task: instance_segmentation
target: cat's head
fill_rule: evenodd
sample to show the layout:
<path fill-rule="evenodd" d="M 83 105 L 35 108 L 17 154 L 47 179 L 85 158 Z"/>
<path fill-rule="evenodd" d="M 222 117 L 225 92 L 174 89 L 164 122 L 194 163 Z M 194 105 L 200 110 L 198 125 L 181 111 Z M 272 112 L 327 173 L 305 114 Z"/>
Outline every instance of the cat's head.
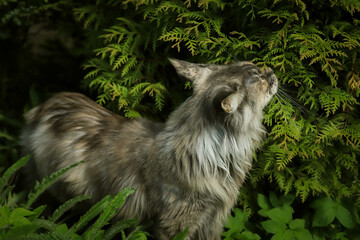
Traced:
<path fill-rule="evenodd" d="M 273 71 L 269 68 L 261 69 L 252 63 L 244 61 L 234 63 L 226 65 L 204 64 L 197 64 L 175 59 L 169 59 L 179 75 L 191 81 L 194 89 L 193 96 L 201 95 L 212 102 L 214 108 L 218 109 L 226 114 L 235 114 L 244 111 L 251 111 L 254 113 L 261 112 L 277 91 L 278 87 L 278 81 Z"/>

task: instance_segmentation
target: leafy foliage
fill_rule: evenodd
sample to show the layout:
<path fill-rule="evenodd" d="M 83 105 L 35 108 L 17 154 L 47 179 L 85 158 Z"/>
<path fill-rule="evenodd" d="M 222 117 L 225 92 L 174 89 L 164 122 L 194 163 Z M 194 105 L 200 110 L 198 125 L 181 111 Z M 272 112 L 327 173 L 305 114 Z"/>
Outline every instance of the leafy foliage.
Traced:
<path fill-rule="evenodd" d="M 56 181 L 66 172 L 70 169 L 75 167 L 84 162 L 79 162 L 60 170 L 53 173 L 48 177 L 45 177 L 42 181 L 41 183 L 37 182 L 33 191 L 29 193 L 26 208 L 30 208 L 30 207 L 42 193 L 52 185 Z"/>
<path fill-rule="evenodd" d="M 168 56 L 195 62 L 230 63 L 239 60 L 251 61 L 261 67 L 269 66 L 274 70 L 281 83 L 279 92 L 265 110 L 264 122 L 268 131 L 268 136 L 256 156 L 251 176 L 241 191 L 238 202 L 246 211 L 235 210 L 227 225 L 223 236 L 227 239 L 245 239 L 272 238 L 286 232 L 290 236 L 311 235 L 313 239 L 351 239 L 358 223 L 358 208 L 360 204 L 359 160 L 360 150 L 359 100 L 360 92 L 360 69 L 359 54 L 360 37 L 359 0 L 335 1 L 281 0 L 238 0 L 234 1 L 212 0 L 174 0 L 160 1 L 156 0 L 68 1 L 63 0 L 41 1 L 0 0 L 0 40 L 6 40 L 2 46 L 9 47 L 13 41 L 20 46 L 25 41 L 17 36 L 27 36 L 27 28 L 53 16 L 62 18 L 61 25 L 68 29 L 70 24 L 81 37 L 75 38 L 73 33 L 61 33 L 68 39 L 75 39 L 75 47 L 67 48 L 70 52 L 80 54 L 86 59 L 83 85 L 95 95 L 99 103 L 129 118 L 144 116 L 152 118 L 163 119 L 189 95 L 189 84 L 179 81 L 167 61 Z M 0 73 L 1 92 L 0 129 L 0 161 L 7 170 L 7 159 L 18 159 L 16 131 L 22 124 L 15 119 L 25 110 L 17 105 L 18 113 L 14 115 L 9 102 L 17 102 L 20 96 L 28 96 L 30 104 L 25 109 L 35 105 L 45 96 L 37 96 L 35 88 L 32 84 L 40 75 L 32 75 L 29 64 L 35 59 L 23 54 L 26 48 L 15 48 L 19 54 L 19 62 L 9 58 L 17 54 L 5 54 L 1 56 Z M 132 219 L 112 226 L 103 236 L 110 238 L 123 229 L 135 224 Z M 53 217 L 54 222 L 61 219 L 60 215 L 83 198 L 79 198 L 63 206 Z M 281 204 L 273 204 L 274 193 L 258 198 L 257 192 L 264 192 L 272 189 Z M 58 225 L 54 233 L 53 237 L 63 234 L 69 230 L 67 225 Z M 1 201 L 10 200 L 12 187 L 4 187 Z M 40 86 L 44 87 L 59 74 L 50 73 Z M 22 64 L 22 68 L 2 71 L 2 66 L 9 66 L 8 61 L 12 65 Z M 98 210 L 91 211 L 87 217 L 93 219 L 100 214 L 100 205 Z M 70 65 L 54 64 L 61 73 Z M 295 197 L 292 203 L 282 200 L 282 195 Z M 11 180 L 9 170 L 1 184 Z M 8 89 L 16 89 L 14 97 L 8 94 Z M 85 229 L 85 225 L 75 225 L 69 228 Z M 24 212 L 21 219 L 34 216 Z M 25 84 L 16 79 L 31 79 Z M 262 228 L 260 232 L 254 230 L 254 226 Z M 71 79 L 71 73 L 62 79 Z M 48 88 L 42 88 L 42 93 L 48 92 Z M 42 67 L 40 73 L 44 72 L 48 67 Z"/>
<path fill-rule="evenodd" d="M 271 194 L 268 202 L 265 196 L 258 194 L 258 202 L 262 209 L 258 212 L 262 216 L 270 219 L 262 222 L 261 223 L 262 227 L 266 230 L 266 232 L 274 234 L 271 239 L 280 239 L 284 238 L 289 239 L 313 239 L 310 233 L 305 227 L 305 219 L 293 219 L 293 215 L 294 211 L 290 205 L 294 199 L 291 195 L 284 196 L 278 200 L 275 195 Z"/>
<path fill-rule="evenodd" d="M 138 227 L 130 231 L 129 229 L 136 226 L 136 220 L 131 220 L 119 221 L 111 227 L 106 229 L 110 221 L 118 212 L 127 197 L 135 191 L 130 188 L 125 189 L 113 197 L 107 196 L 97 203 L 76 222 L 72 227 L 68 228 L 67 224 L 61 220 L 68 210 L 75 206 L 78 203 L 90 199 L 90 196 L 79 196 L 69 200 L 57 208 L 49 218 L 41 216 L 46 207 L 45 205 L 33 209 L 31 206 L 35 199 L 54 183 L 61 175 L 80 164 L 81 162 L 60 170 L 54 173 L 36 185 L 34 189 L 29 195 L 27 201 L 21 202 L 15 206 L 10 206 L 9 202 L 11 194 L 11 190 L 7 191 L 8 188 L 6 179 L 11 175 L 15 174 L 15 169 L 18 169 L 26 163 L 29 159 L 28 155 L 12 165 L 5 173 L 2 178 L 3 188 L 1 192 L 0 219 L 0 239 L 96 239 L 111 239 L 119 233 L 123 239 L 146 239 L 147 233 Z M 130 233 L 125 234 L 125 230 L 129 230 Z"/>
<path fill-rule="evenodd" d="M 279 239 L 295 239 L 299 240 L 324 239 L 355 239 L 360 235 L 359 228 L 360 223 L 357 209 L 351 213 L 344 203 L 338 202 L 326 197 L 319 198 L 310 203 L 310 207 L 314 209 L 314 213 L 307 212 L 306 214 L 299 212 L 295 219 L 294 214 L 295 197 L 291 194 L 277 197 L 274 192 L 270 192 L 269 196 L 262 194 L 257 194 L 258 213 L 251 216 L 252 219 L 256 218 L 260 222 L 260 226 L 254 226 L 253 221 L 249 220 L 250 213 L 237 208 L 234 209 L 234 216 L 230 216 L 228 222 L 225 226 L 226 230 L 223 234 L 225 240 L 242 239 L 270 239 L 274 240 Z M 257 233 L 252 232 L 255 228 Z"/>
<path fill-rule="evenodd" d="M 138 117 L 152 109 L 161 110 L 164 105 L 167 82 L 159 65 L 166 63 L 166 56 L 175 56 L 173 49 L 186 58 L 217 63 L 229 63 L 237 59 L 250 60 L 261 67 L 268 66 L 272 67 L 282 84 L 279 94 L 272 100 L 266 111 L 265 122 L 269 130 L 269 137 L 258 154 L 251 182 L 261 185 L 265 178 L 274 183 L 285 193 L 293 192 L 304 201 L 311 195 L 326 194 L 332 197 L 347 197 L 356 196 L 356 202 L 360 203 L 360 192 L 358 179 L 359 138 L 360 130 L 358 122 L 359 72 L 358 56 L 360 32 L 353 25 L 359 22 L 354 13 L 360 10 L 358 4 L 320 4 L 304 1 L 287 1 L 285 5 L 277 1 L 235 1 L 231 3 L 223 1 L 144 1 L 130 0 L 121 4 L 117 2 L 111 3 L 124 13 L 98 35 L 104 40 L 103 46 L 95 50 L 97 56 L 86 65 L 89 71 L 85 78 L 90 80 L 90 87 L 100 90 L 98 101 L 103 104 L 114 100 L 128 118 Z M 155 99 L 155 107 L 148 106 L 147 95 Z M 86 10 L 78 9 L 76 13 L 86 15 Z M 328 10 L 334 13 L 329 22 Z M 100 5 L 111 4 L 98 1 Z M 97 23 L 101 25 L 100 16 Z"/>
<path fill-rule="evenodd" d="M 224 226 L 226 230 L 223 232 L 224 240 L 240 239 L 253 240 L 259 240 L 262 238 L 257 234 L 250 231 L 249 231 L 245 225 L 249 220 L 249 213 L 243 211 L 238 208 L 234 208 L 234 216 L 229 216 L 228 221 Z"/>

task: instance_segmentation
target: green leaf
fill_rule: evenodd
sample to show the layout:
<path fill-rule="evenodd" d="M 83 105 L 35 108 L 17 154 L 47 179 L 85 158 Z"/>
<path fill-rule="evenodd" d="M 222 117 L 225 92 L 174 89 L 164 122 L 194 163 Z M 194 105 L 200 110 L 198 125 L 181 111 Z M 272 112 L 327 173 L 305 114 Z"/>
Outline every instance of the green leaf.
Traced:
<path fill-rule="evenodd" d="M 30 207 L 41 194 L 55 182 L 64 174 L 71 169 L 83 163 L 83 161 L 80 161 L 80 162 L 73 164 L 70 166 L 59 170 L 53 173 L 48 177 L 46 177 L 40 182 L 42 183 L 37 182 L 37 183 L 34 190 L 28 194 L 28 201 L 26 205 L 26 208 L 29 209 Z"/>
<path fill-rule="evenodd" d="M 136 233 L 131 235 L 128 237 L 126 238 L 129 240 L 146 240 L 147 238 L 146 234 L 142 232 L 136 232 Z M 180 239 L 182 239 L 181 237 Z"/>
<path fill-rule="evenodd" d="M 229 216 L 227 221 L 224 226 L 229 229 L 228 232 L 231 233 L 235 232 L 239 232 L 243 231 L 245 222 L 248 220 L 248 213 L 244 212 L 240 209 L 239 208 L 235 208 L 234 211 L 234 216 Z"/>
<path fill-rule="evenodd" d="M 27 163 L 30 158 L 30 155 L 28 155 L 23 157 L 6 170 L 0 180 L 0 192 L 2 192 L 6 185 L 7 185 L 10 178 L 13 174 Z"/>
<path fill-rule="evenodd" d="M 299 240 L 312 240 L 313 238 L 310 232 L 308 231 L 310 230 L 305 229 L 299 230 L 301 229 L 297 230 L 299 229 L 295 230 L 293 230 L 293 233 L 296 239 Z"/>
<path fill-rule="evenodd" d="M 92 220 L 102 212 L 108 205 L 111 200 L 111 196 L 105 196 L 105 197 L 94 205 L 82 216 L 80 218 L 70 229 L 69 232 L 72 233 L 76 233 L 82 229 L 84 227 Z"/>
<path fill-rule="evenodd" d="M 9 201 L 9 197 L 12 191 L 15 187 L 16 186 L 7 186 L 9 187 L 5 187 L 2 191 L 0 195 L 0 205 L 4 205 L 2 204 L 6 201 Z"/>
<path fill-rule="evenodd" d="M 280 239 L 278 240 L 282 239 L 291 240 L 296 240 L 295 237 L 294 232 L 292 230 L 288 229 L 283 233 L 279 233 L 275 234 L 276 236 L 276 238 L 274 238 L 275 236 L 271 239 Z"/>
<path fill-rule="evenodd" d="M 53 222 L 43 218 L 40 218 L 33 220 L 33 224 L 34 224 L 36 228 L 34 228 L 35 231 L 37 227 L 38 228 L 45 229 L 51 231 L 55 231 L 55 230 L 57 226 L 57 224 Z"/>
<path fill-rule="evenodd" d="M 129 220 L 118 221 L 109 228 L 105 233 L 103 237 L 103 240 L 110 240 L 114 238 L 116 234 L 117 234 L 126 229 L 129 228 L 135 224 L 137 222 L 133 219 L 127 219 Z"/>
<path fill-rule="evenodd" d="M 294 230 L 295 229 L 304 229 L 305 225 L 305 220 L 303 219 L 296 219 L 292 220 L 289 224 L 289 228 Z"/>
<path fill-rule="evenodd" d="M 266 209 L 266 210 L 270 208 L 271 206 L 266 196 L 262 194 L 259 193 L 257 199 L 258 204 L 262 209 Z"/>
<path fill-rule="evenodd" d="M 295 200 L 295 196 L 290 194 L 286 194 L 288 195 L 284 195 L 279 198 L 279 203 L 282 207 L 282 205 L 286 205 L 290 206 L 293 202 Z"/>
<path fill-rule="evenodd" d="M 315 227 L 322 227 L 327 226 L 334 221 L 336 214 L 336 206 L 334 202 L 329 198 L 325 197 L 325 198 L 318 199 L 314 201 L 311 205 L 311 207 L 315 209 L 315 214 L 312 222 L 312 226 Z"/>
<path fill-rule="evenodd" d="M 261 222 L 262 227 L 266 230 L 266 232 L 270 233 L 274 233 L 283 234 L 287 228 L 286 224 L 281 222 L 279 222 L 272 220 L 269 220 Z"/>
<path fill-rule="evenodd" d="M 9 219 L 9 223 L 14 225 L 16 227 L 33 224 L 32 223 L 32 222 L 28 219 L 25 217 L 28 216 L 35 214 L 35 213 L 26 209 L 22 208 L 15 208 L 11 213 Z"/>
<path fill-rule="evenodd" d="M 66 224 L 64 224 L 66 223 L 62 224 L 56 227 L 55 232 L 57 233 L 64 234 L 64 235 L 68 233 L 69 230 Z"/>
<path fill-rule="evenodd" d="M 240 234 L 240 238 L 238 239 L 245 240 L 260 240 L 261 238 L 258 234 L 250 232 L 251 231 L 245 231 Z"/>
<path fill-rule="evenodd" d="M 267 216 L 273 220 L 280 223 L 289 223 L 292 219 L 292 213 L 294 212 L 292 208 L 289 206 L 284 206 L 279 208 L 279 207 L 271 209 L 268 211 Z"/>
<path fill-rule="evenodd" d="M 352 229 L 355 227 L 355 223 L 349 210 L 344 207 L 338 203 L 335 206 L 335 215 L 336 217 L 343 226 L 347 228 Z"/>
<path fill-rule="evenodd" d="M 0 211 L 0 228 L 3 227 L 7 226 L 9 224 L 10 214 L 11 214 L 10 209 L 8 206 L 4 205 L 5 206 L 1 206 Z"/>
<path fill-rule="evenodd" d="M 95 239 L 95 237 L 101 229 L 103 226 L 107 225 L 111 218 L 115 216 L 116 215 L 128 196 L 136 191 L 132 188 L 125 188 L 112 199 L 107 205 L 97 220 L 83 235 L 86 236 L 86 239 Z"/>
<path fill-rule="evenodd" d="M 273 207 L 277 207 L 281 205 L 280 204 L 278 198 L 274 192 L 270 192 L 269 197 L 270 203 L 271 203 Z"/>
<path fill-rule="evenodd" d="M 74 198 L 67 201 L 57 208 L 53 213 L 50 219 L 51 221 L 56 222 L 63 214 L 69 210 L 78 203 L 82 201 L 87 200 L 91 198 L 91 196 L 87 196 L 83 195 L 85 196 L 78 196 Z"/>
<path fill-rule="evenodd" d="M 36 219 L 42 214 L 46 207 L 46 205 L 43 205 L 38 207 L 32 211 L 34 214 L 30 216 L 29 215 L 29 220 L 32 221 L 34 221 Z"/>
<path fill-rule="evenodd" d="M 188 233 L 189 229 L 187 227 L 185 230 L 177 234 L 176 235 L 173 239 L 172 237 L 172 240 L 184 240 L 186 237 Z"/>
<path fill-rule="evenodd" d="M 14 218 L 21 217 L 29 216 L 35 214 L 34 212 L 23 208 L 16 208 L 11 212 L 10 217 L 10 219 Z"/>

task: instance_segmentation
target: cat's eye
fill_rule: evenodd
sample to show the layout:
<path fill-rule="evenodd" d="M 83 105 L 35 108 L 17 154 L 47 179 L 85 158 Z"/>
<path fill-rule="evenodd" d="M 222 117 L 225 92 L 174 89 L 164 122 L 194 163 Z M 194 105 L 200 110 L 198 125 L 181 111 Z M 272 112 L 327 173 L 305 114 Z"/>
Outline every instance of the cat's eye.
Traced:
<path fill-rule="evenodd" d="M 232 88 L 235 90 L 233 91 L 239 91 L 240 90 L 240 86 L 236 84 L 236 86 L 235 84 Z"/>
<path fill-rule="evenodd" d="M 247 85 L 251 85 L 260 81 L 261 79 L 259 75 L 252 75 L 247 81 Z"/>

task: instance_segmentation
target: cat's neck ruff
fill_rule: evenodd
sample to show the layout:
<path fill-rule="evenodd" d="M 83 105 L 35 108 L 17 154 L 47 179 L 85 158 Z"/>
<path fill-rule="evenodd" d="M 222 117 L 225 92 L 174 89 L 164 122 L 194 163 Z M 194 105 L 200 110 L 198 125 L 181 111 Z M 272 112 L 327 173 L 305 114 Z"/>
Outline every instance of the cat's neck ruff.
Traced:
<path fill-rule="evenodd" d="M 160 134 L 160 140 L 159 144 L 163 144 L 167 147 L 163 148 L 168 156 L 174 153 L 174 165 L 180 168 L 181 177 L 197 190 L 221 196 L 227 195 L 232 191 L 236 196 L 238 189 L 245 179 L 247 173 L 251 167 L 252 157 L 254 151 L 258 144 L 261 140 L 265 132 L 261 123 L 262 115 L 256 116 L 250 112 L 236 116 L 232 116 L 226 119 L 224 123 L 212 123 L 208 121 L 204 122 L 204 118 L 195 115 L 197 111 L 189 113 L 184 109 L 188 109 L 185 103 L 172 115 L 168 121 L 164 132 Z M 187 115 L 187 118 L 181 120 L 180 113 Z M 183 121 L 181 125 L 177 123 Z"/>

